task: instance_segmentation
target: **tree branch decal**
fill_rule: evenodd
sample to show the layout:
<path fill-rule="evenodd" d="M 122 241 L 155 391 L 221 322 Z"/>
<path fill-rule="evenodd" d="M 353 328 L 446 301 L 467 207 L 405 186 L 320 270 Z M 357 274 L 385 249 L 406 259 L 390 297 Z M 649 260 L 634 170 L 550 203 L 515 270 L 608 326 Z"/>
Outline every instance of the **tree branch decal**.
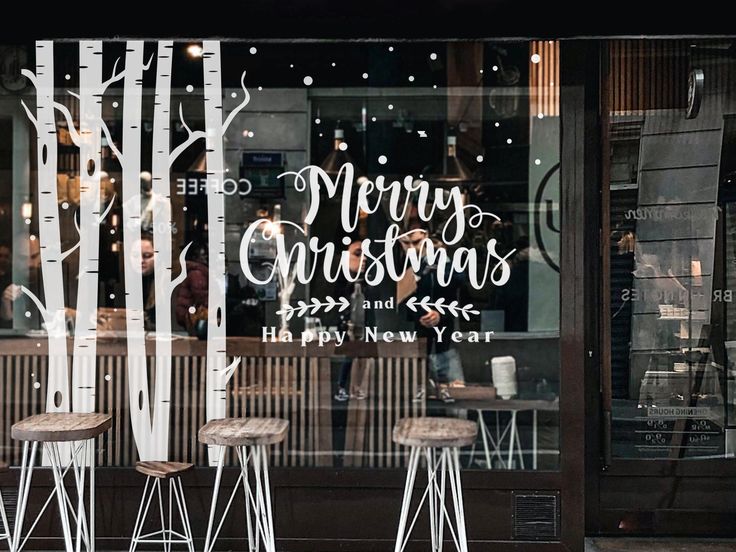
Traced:
<path fill-rule="evenodd" d="M 348 298 L 342 297 L 336 300 L 328 295 L 323 302 L 314 297 L 308 302 L 301 300 L 297 301 L 297 306 L 295 307 L 288 304 L 282 304 L 281 309 L 276 312 L 277 315 L 285 315 L 286 320 L 290 320 L 295 315 L 301 317 L 308 313 L 313 315 L 322 310 L 327 313 L 337 307 L 338 312 L 342 312 L 351 306 Z"/>
<path fill-rule="evenodd" d="M 414 295 L 406 303 L 407 308 L 414 312 L 418 312 L 419 307 L 427 312 L 434 310 L 443 315 L 447 312 L 456 317 L 461 316 L 466 320 L 470 320 L 470 314 L 478 315 L 480 311 L 473 309 L 473 304 L 467 304 L 461 307 L 458 301 L 454 300 L 447 304 L 444 298 L 440 297 L 436 301 L 432 302 L 430 297 L 426 296 L 418 301 Z"/>
<path fill-rule="evenodd" d="M 237 115 L 246 107 L 250 100 L 250 95 L 245 85 L 244 81 L 246 74 L 244 70 L 241 76 L 241 87 L 244 93 L 244 100 L 239 104 L 235 108 L 228 116 L 223 124 L 223 135 L 225 134 L 231 123 L 235 117 Z"/>
<path fill-rule="evenodd" d="M 169 166 L 172 166 L 175 161 L 181 154 L 184 151 L 195 142 L 200 139 L 206 138 L 206 133 L 200 130 L 196 131 L 192 131 L 190 127 L 185 122 L 183 114 L 183 107 L 181 103 L 179 105 L 179 113 L 181 122 L 188 134 L 187 140 L 175 148 L 171 153 L 169 157 Z"/>
<path fill-rule="evenodd" d="M 176 278 L 172 280 L 170 284 L 170 289 L 172 293 L 175 288 L 185 280 L 187 276 L 186 259 L 186 255 L 193 242 L 189 242 L 181 251 L 179 257 L 180 273 Z"/>

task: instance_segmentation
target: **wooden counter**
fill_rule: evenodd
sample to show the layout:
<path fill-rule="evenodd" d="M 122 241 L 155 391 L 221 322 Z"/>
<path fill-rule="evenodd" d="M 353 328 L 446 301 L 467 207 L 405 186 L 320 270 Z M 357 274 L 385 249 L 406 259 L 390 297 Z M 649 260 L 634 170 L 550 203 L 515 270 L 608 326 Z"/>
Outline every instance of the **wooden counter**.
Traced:
<path fill-rule="evenodd" d="M 337 454 L 347 466 L 400 466 L 403 461 L 401 450 L 391 441 L 391 430 L 398 417 L 422 415 L 426 408 L 424 400 L 415 400 L 416 393 L 425 386 L 426 374 L 425 343 L 349 343 L 342 347 L 294 343 L 264 343 L 258 338 L 227 338 L 228 357 L 242 356 L 242 360 L 228 386 L 227 416 L 266 416 L 283 417 L 291 421 L 287 440 L 273 449 L 272 460 L 275 466 L 333 466 Z M 16 466 L 20 460 L 19 443 L 10 438 L 10 426 L 21 418 L 44 411 L 46 399 L 45 386 L 48 367 L 46 336 L 0 338 L 0 459 Z M 186 337 L 172 340 L 172 382 L 169 456 L 171 460 L 207 465 L 206 448 L 197 442 L 197 431 L 206 421 L 206 341 Z M 100 338 L 97 345 L 96 410 L 113 415 L 113 427 L 100 439 L 98 461 L 102 466 L 133 466 L 137 457 L 129 415 L 129 399 L 126 364 L 127 351 L 124 339 Z M 338 403 L 333 398 L 341 364 L 346 357 L 352 358 L 351 382 L 358 384 L 367 394 L 367 399 Z M 149 391 L 152 395 L 155 383 L 155 341 L 147 340 Z M 73 351 L 70 338 L 68 350 Z"/>

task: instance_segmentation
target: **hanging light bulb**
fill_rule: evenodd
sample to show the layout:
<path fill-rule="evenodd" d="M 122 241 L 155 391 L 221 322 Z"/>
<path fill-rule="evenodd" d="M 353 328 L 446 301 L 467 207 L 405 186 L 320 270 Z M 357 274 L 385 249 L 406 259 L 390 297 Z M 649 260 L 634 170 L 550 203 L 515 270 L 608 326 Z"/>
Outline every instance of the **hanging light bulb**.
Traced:
<path fill-rule="evenodd" d="M 434 178 L 435 181 L 450 183 L 456 183 L 470 181 L 473 179 L 472 174 L 461 160 L 457 156 L 457 139 L 455 135 L 447 135 L 447 146 L 444 170 L 442 174 Z"/>
<path fill-rule="evenodd" d="M 22 204 L 21 209 L 21 215 L 23 219 L 28 219 L 32 218 L 33 208 L 32 204 L 30 201 L 26 201 Z"/>
<path fill-rule="evenodd" d="M 352 158 L 348 152 L 348 145 L 345 141 L 344 136 L 344 130 L 336 127 L 334 134 L 333 150 L 330 152 L 321 165 L 321 168 L 331 177 L 337 176 L 341 168 L 345 163 L 349 163 L 353 164 L 355 174 L 362 174 L 362 172 L 355 164 Z"/>

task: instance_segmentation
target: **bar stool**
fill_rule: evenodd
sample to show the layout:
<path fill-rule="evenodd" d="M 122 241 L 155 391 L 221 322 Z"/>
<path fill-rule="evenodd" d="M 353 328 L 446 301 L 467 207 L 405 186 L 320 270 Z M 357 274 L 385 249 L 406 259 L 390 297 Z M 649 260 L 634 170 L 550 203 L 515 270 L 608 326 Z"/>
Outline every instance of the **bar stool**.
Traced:
<path fill-rule="evenodd" d="M 267 446 L 281 442 L 285 438 L 289 425 L 287 420 L 272 418 L 228 418 L 212 420 L 202 427 L 198 433 L 199 441 L 210 446 L 220 446 L 211 507 L 205 543 L 204 552 L 211 552 L 242 480 L 245 497 L 246 521 L 249 550 L 258 550 L 259 543 L 263 542 L 265 552 L 275 552 L 275 542 L 268 470 L 268 455 Z M 219 489 L 227 447 L 235 447 L 241 470 L 218 525 L 213 535 Z M 253 469 L 255 477 L 255 497 L 249 481 L 248 470 L 249 462 Z M 254 515 L 249 512 L 253 507 Z M 255 523 L 255 538 L 253 533 Z"/>
<path fill-rule="evenodd" d="M 446 521 L 458 552 L 467 552 L 467 540 L 459 465 L 459 448 L 474 444 L 478 430 L 476 422 L 451 418 L 431 417 L 399 419 L 393 430 L 393 441 L 411 448 L 395 548 L 395 552 L 403 552 L 426 499 L 429 504 L 430 525 L 432 552 L 442 551 L 444 526 Z M 428 480 L 427 485 L 408 530 L 406 526 L 410 510 L 414 484 L 420 459 L 423 455 L 426 460 Z M 449 479 L 455 517 L 455 530 L 445 504 L 446 479 Z"/>
<path fill-rule="evenodd" d="M 6 540 L 10 548 L 12 543 L 10 530 L 7 517 L 1 491 L 0 494 L 0 540 Z M 7 473 L 9 470 L 8 466 L 5 462 L 0 462 L 0 474 Z"/>
<path fill-rule="evenodd" d="M 136 471 L 147 476 L 144 490 L 135 524 L 129 552 L 134 552 L 138 544 L 164 544 L 164 551 L 171 551 L 171 544 L 186 544 L 190 552 L 194 552 L 194 546 L 185 498 L 181 478 L 181 474 L 191 469 L 194 464 L 166 461 L 141 461 L 136 464 Z M 157 493 L 158 498 L 161 526 L 160 530 L 141 535 L 146 520 L 151 502 Z M 173 530 L 173 503 L 175 499 L 184 535 Z M 168 479 L 168 529 L 165 522 L 165 515 L 162 488 L 162 483 Z"/>
<path fill-rule="evenodd" d="M 37 449 L 40 442 L 47 454 L 54 477 L 54 489 L 33 523 L 26 538 L 32 532 L 54 495 L 57 499 L 63 532 L 66 552 L 75 552 L 68 510 L 69 508 L 76 524 L 76 551 L 80 549 L 82 539 L 88 552 L 94 552 L 95 528 L 95 499 L 94 464 L 95 438 L 111 428 L 111 415 L 98 413 L 45 413 L 27 417 L 11 427 L 11 438 L 23 441 L 22 459 L 16 516 L 11 547 L 12 551 L 19 552 L 25 543 L 21 536 L 31 483 Z M 76 507 L 66 492 L 64 478 L 69 469 L 73 469 L 77 499 Z M 89 467 L 89 514 L 85 507 L 85 469 Z"/>

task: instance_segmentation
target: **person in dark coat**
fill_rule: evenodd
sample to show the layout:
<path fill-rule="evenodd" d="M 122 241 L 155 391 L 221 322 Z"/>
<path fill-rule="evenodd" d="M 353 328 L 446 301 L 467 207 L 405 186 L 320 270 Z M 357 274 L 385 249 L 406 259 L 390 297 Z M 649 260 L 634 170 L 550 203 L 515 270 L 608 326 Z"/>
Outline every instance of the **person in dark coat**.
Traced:
<path fill-rule="evenodd" d="M 339 278 L 335 283 L 335 300 L 344 297 L 352 302 L 356 300 L 358 285 L 363 299 L 371 301 L 374 296 L 373 289 L 360 278 L 354 282 L 348 281 L 341 273 Z M 345 401 L 352 397 L 361 400 L 366 398 L 365 392 L 357 385 L 353 385 L 353 394 L 349 393 L 348 384 L 353 363 L 353 359 L 349 357 L 342 362 L 338 383 L 338 390 L 334 398 L 338 401 Z M 354 276 L 365 271 L 366 267 L 365 259 L 362 255 L 361 242 L 357 237 L 347 247 L 350 254 L 350 263 L 349 267 L 350 273 Z M 354 323 L 352 319 L 354 305 L 351 304 L 351 308 L 339 312 L 337 323 L 338 331 L 345 331 L 348 339 L 363 339 L 358 335 L 359 331 L 352 327 Z M 363 309 L 363 305 L 359 305 L 360 310 L 364 313 L 362 323 L 364 328 L 375 324 L 375 315 L 372 309 Z"/>
<path fill-rule="evenodd" d="M 408 318 L 414 322 L 418 337 L 426 338 L 430 385 L 436 386 L 438 396 L 446 402 L 453 401 L 447 388 L 450 384 L 458 386 L 464 385 L 464 374 L 459 355 L 451 345 L 448 335 L 453 330 L 454 318 L 447 310 L 443 313 L 433 309 L 426 310 L 420 307 L 413 311 L 403 305 Z M 447 304 L 455 299 L 462 279 L 460 275 L 453 275 L 447 286 L 441 286 L 437 274 L 438 266 L 429 264 L 425 254 L 426 248 L 425 241 L 429 236 L 426 228 L 420 222 L 416 221 L 409 226 L 410 233 L 401 242 L 405 251 L 413 249 L 422 256 L 419 270 L 415 274 L 409 267 L 403 278 L 414 278 L 416 287 L 413 292 L 402 300 L 406 301 L 413 296 L 419 301 L 426 297 L 431 304 L 442 298 Z M 433 242 L 435 249 L 445 246 L 440 242 Z M 442 333 L 444 339 L 438 340 L 438 330 Z M 449 263 L 445 269 L 450 270 Z"/>
<path fill-rule="evenodd" d="M 208 269 L 206 248 L 201 245 L 194 245 L 191 259 L 186 261 L 187 275 L 186 279 L 178 286 L 175 307 L 175 312 L 177 323 L 186 329 L 190 335 L 196 335 L 197 320 L 207 320 L 208 290 L 209 271 Z"/>

